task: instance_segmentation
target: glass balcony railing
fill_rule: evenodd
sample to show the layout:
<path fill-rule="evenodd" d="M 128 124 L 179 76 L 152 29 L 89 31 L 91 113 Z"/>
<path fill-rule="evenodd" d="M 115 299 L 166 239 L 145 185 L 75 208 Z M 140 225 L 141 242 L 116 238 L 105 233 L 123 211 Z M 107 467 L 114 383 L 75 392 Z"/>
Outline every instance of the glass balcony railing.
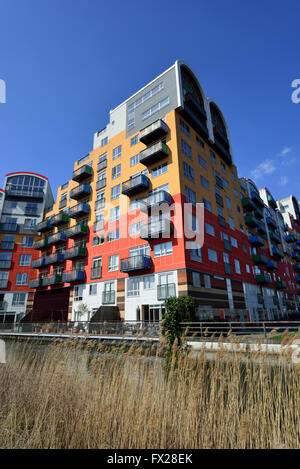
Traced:
<path fill-rule="evenodd" d="M 70 198 L 73 199 L 78 200 L 86 196 L 90 195 L 91 191 L 91 188 L 89 184 L 82 184 L 77 187 L 72 189 L 70 192 Z"/>
<path fill-rule="evenodd" d="M 62 276 L 63 283 L 70 283 L 80 281 L 84 281 L 85 279 L 85 272 L 86 271 L 77 269 L 75 270 L 68 271 L 63 273 L 63 278 Z"/>
<path fill-rule="evenodd" d="M 83 165 L 83 166 L 79 168 L 73 172 L 72 180 L 77 182 L 81 182 L 83 180 L 92 176 L 93 172 L 92 167 L 88 165 Z"/>
<path fill-rule="evenodd" d="M 266 255 L 262 254 L 253 254 L 252 256 L 254 263 L 259 265 L 262 264 L 267 264 L 268 260 L 268 257 Z"/>
<path fill-rule="evenodd" d="M 140 206 L 140 210 L 146 213 L 149 213 L 149 211 L 153 212 L 157 211 L 162 210 L 168 206 L 166 205 L 170 206 L 172 201 L 171 196 L 167 191 L 161 190 L 163 191 L 156 192 L 149 195 L 145 200 L 141 201 Z"/>
<path fill-rule="evenodd" d="M 166 219 L 161 219 L 163 220 L 153 221 L 145 225 L 141 228 L 140 234 L 140 238 L 143 239 L 170 238 L 171 237 L 173 230 L 173 225 L 171 221 Z"/>
<path fill-rule="evenodd" d="M 87 235 L 88 233 L 88 226 L 79 223 L 79 224 L 76 225 L 67 230 L 66 235 L 68 238 L 72 238 L 72 239 L 80 236 Z"/>
<path fill-rule="evenodd" d="M 266 268 L 272 270 L 277 270 L 278 268 L 278 263 L 275 261 L 270 259 L 270 261 L 269 259 L 266 265 Z"/>
<path fill-rule="evenodd" d="M 96 189 L 97 191 L 102 189 L 106 187 L 106 178 L 103 178 L 99 180 L 96 183 Z"/>
<path fill-rule="evenodd" d="M 107 165 L 107 160 L 105 160 L 100 162 L 99 162 L 97 166 L 97 170 L 98 172 L 103 170 L 106 169 Z"/>
<path fill-rule="evenodd" d="M 36 230 L 39 232 L 45 232 L 51 230 L 52 226 L 51 219 L 49 218 L 41 222 L 36 225 Z"/>
<path fill-rule="evenodd" d="M 270 284 L 271 282 L 271 277 L 265 273 L 260 274 L 256 275 L 256 279 L 257 283 L 262 284 Z"/>
<path fill-rule="evenodd" d="M 141 255 L 137 255 L 128 258 L 122 259 L 121 258 L 120 271 L 126 273 L 134 271 L 143 270 L 149 270 L 151 267 L 151 259 L 149 256 Z"/>
<path fill-rule="evenodd" d="M 277 226 L 276 222 L 272 217 L 268 216 L 267 215 L 266 220 L 267 224 L 272 228 L 275 229 Z"/>
<path fill-rule="evenodd" d="M 34 249 L 39 250 L 40 250 L 48 246 L 48 240 L 47 238 L 43 238 L 43 239 L 35 241 L 34 245 Z"/>
<path fill-rule="evenodd" d="M 43 277 L 43 286 L 51 286 L 57 284 L 61 284 L 62 282 L 62 276 L 58 274 L 53 274 L 53 275 L 45 277 Z"/>
<path fill-rule="evenodd" d="M 65 224 L 69 222 L 69 218 L 70 218 L 68 213 L 64 212 L 61 212 L 51 218 L 51 225 L 54 226 L 59 226 Z"/>
<path fill-rule="evenodd" d="M 79 218 L 85 215 L 88 215 L 90 211 L 90 208 L 88 204 L 84 203 L 80 203 L 70 209 L 69 214 L 70 218 Z"/>
<path fill-rule="evenodd" d="M 257 192 L 253 191 L 251 191 L 251 198 L 252 202 L 254 202 L 258 207 L 262 208 L 264 207 L 264 203 L 260 196 Z"/>
<path fill-rule="evenodd" d="M 36 289 L 34 288 L 39 288 L 39 287 L 43 286 L 43 279 L 42 277 L 38 277 L 40 278 L 30 280 L 29 284 L 29 288 Z"/>
<path fill-rule="evenodd" d="M 32 268 L 40 268 L 46 265 L 46 256 L 42 257 L 36 259 L 32 261 Z"/>
<path fill-rule="evenodd" d="M 255 208 L 255 206 L 251 199 L 248 197 L 244 197 L 242 200 L 242 205 L 243 209 L 249 212 L 253 211 Z"/>
<path fill-rule="evenodd" d="M 161 138 L 165 136 L 168 132 L 168 128 L 164 121 L 160 119 L 158 120 L 152 124 L 141 130 L 139 134 L 139 141 L 145 144 L 146 145 L 148 145 Z"/>
<path fill-rule="evenodd" d="M 140 163 L 141 163 L 147 166 L 160 160 L 168 156 L 168 146 L 164 143 L 161 141 L 152 145 L 146 149 L 140 152 Z"/>
<path fill-rule="evenodd" d="M 249 240 L 252 245 L 256 246 L 260 246 L 260 247 L 264 246 L 264 242 L 263 238 L 259 237 L 261 236 L 255 235 L 250 235 Z"/>
<path fill-rule="evenodd" d="M 157 288 L 157 300 L 164 300 L 171 297 L 175 297 L 176 295 L 176 285 L 173 283 L 169 283 L 171 284 L 158 285 Z"/>
<path fill-rule="evenodd" d="M 250 227 L 254 228 L 257 227 L 259 222 L 257 220 L 254 216 L 248 214 L 248 215 L 245 216 L 245 224 Z"/>
<path fill-rule="evenodd" d="M 44 190 L 41 188 L 30 186 L 20 186 L 16 185 L 12 184 L 14 185 L 6 185 L 6 194 L 11 197 L 28 198 L 30 198 L 43 199 L 44 195 Z"/>
<path fill-rule="evenodd" d="M 275 280 L 275 287 L 278 289 L 285 289 L 287 287 L 286 282 L 281 280 L 277 280 L 276 282 Z"/>
<path fill-rule="evenodd" d="M 86 247 L 80 246 L 76 246 L 69 249 L 68 249 L 64 252 L 64 256 L 66 260 L 69 259 L 73 259 L 77 258 L 84 257 L 87 255 L 87 251 Z"/>
<path fill-rule="evenodd" d="M 146 176 L 142 174 L 139 175 L 130 179 L 122 184 L 122 194 L 129 196 L 130 196 L 139 192 L 141 192 L 147 189 L 149 189 L 150 183 L 149 178 Z"/>
<path fill-rule="evenodd" d="M 59 252 L 52 254 L 46 257 L 45 264 L 47 265 L 51 265 L 64 262 L 65 259 L 64 254 L 65 253 L 57 253 Z"/>
<path fill-rule="evenodd" d="M 272 247 L 272 255 L 275 257 L 282 259 L 284 256 L 283 252 L 277 247 L 273 246 Z"/>
<path fill-rule="evenodd" d="M 62 243 L 66 241 L 67 239 L 67 237 L 65 233 L 62 233 L 58 232 L 48 237 L 48 245 L 50 245 Z"/>

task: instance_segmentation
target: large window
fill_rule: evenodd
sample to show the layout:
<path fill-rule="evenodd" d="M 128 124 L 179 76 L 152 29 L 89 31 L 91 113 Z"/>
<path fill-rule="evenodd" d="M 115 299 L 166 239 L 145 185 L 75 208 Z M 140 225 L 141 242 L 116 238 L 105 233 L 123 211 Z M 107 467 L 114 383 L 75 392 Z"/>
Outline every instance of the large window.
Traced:
<path fill-rule="evenodd" d="M 30 266 L 31 264 L 31 257 L 33 256 L 29 255 L 20 255 L 19 260 L 19 266 Z"/>
<path fill-rule="evenodd" d="M 164 164 L 158 166 L 152 169 L 151 176 L 152 174 L 152 178 L 154 178 L 163 174 L 167 172 L 168 170 L 168 163 L 164 163 Z"/>
<path fill-rule="evenodd" d="M 113 200 L 119 197 L 120 195 L 120 185 L 118 185 L 111 188 L 111 200 Z"/>
<path fill-rule="evenodd" d="M 155 276 L 153 275 L 148 275 L 143 277 L 144 286 L 144 290 L 149 289 L 154 289 L 155 287 Z"/>
<path fill-rule="evenodd" d="M 168 105 L 170 101 L 169 97 L 168 97 L 154 105 L 150 108 L 144 112 L 143 112 L 142 116 L 142 120 L 144 120 L 160 110 L 161 109 Z"/>
<path fill-rule="evenodd" d="M 122 153 L 122 145 L 119 145 L 119 146 L 113 149 L 113 160 L 117 159 L 117 158 L 121 157 Z"/>
<path fill-rule="evenodd" d="M 113 256 L 109 256 L 109 263 L 108 270 L 109 272 L 116 271 L 119 269 L 119 255 L 111 255 Z"/>
<path fill-rule="evenodd" d="M 20 292 L 13 294 L 12 306 L 24 306 L 25 304 L 26 297 L 26 293 Z"/>
<path fill-rule="evenodd" d="M 184 170 L 184 176 L 191 180 L 193 183 L 194 181 L 194 172 L 193 168 L 189 166 L 189 165 L 184 162 L 183 164 Z"/>
<path fill-rule="evenodd" d="M 145 244 L 140 246 L 134 247 L 129 249 L 129 255 L 130 257 L 134 257 L 140 255 L 149 256 L 150 254 L 150 249 L 149 244 Z"/>
<path fill-rule="evenodd" d="M 190 159 L 192 159 L 192 150 L 191 146 L 186 143 L 184 139 L 181 139 L 181 144 L 182 152 Z"/>
<path fill-rule="evenodd" d="M 15 284 L 19 286 L 26 286 L 28 283 L 28 273 L 17 273 L 16 278 L 16 282 Z"/>
<path fill-rule="evenodd" d="M 127 281 L 127 296 L 139 296 L 140 292 L 140 279 L 138 278 L 129 278 Z"/>
<path fill-rule="evenodd" d="M 154 257 L 160 257 L 173 254 L 172 253 L 172 242 L 165 242 L 167 243 L 163 243 L 154 245 Z"/>
<path fill-rule="evenodd" d="M 121 164 L 118 165 L 112 168 L 112 179 L 113 179 L 117 178 L 121 176 Z"/>
<path fill-rule="evenodd" d="M 114 222 L 120 219 L 120 208 L 118 205 L 117 207 L 113 207 L 110 211 L 110 222 Z"/>

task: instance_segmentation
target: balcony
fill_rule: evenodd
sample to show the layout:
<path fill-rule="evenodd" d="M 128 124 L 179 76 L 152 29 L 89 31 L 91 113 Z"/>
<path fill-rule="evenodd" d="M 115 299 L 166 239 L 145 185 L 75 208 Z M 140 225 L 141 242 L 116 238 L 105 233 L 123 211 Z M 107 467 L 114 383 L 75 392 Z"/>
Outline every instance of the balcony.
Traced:
<path fill-rule="evenodd" d="M 219 127 L 215 125 L 213 128 L 213 134 L 214 132 L 216 150 L 220 155 L 228 164 L 232 164 L 232 158 L 229 149 L 229 143 L 227 138 Z"/>
<path fill-rule="evenodd" d="M 115 302 L 115 298 L 116 296 L 115 291 L 104 291 L 102 294 L 102 304 L 114 304 Z"/>
<path fill-rule="evenodd" d="M 91 188 L 89 184 L 82 184 L 77 187 L 72 189 L 70 192 L 70 198 L 76 200 L 78 200 L 82 198 L 83 197 L 90 195 L 91 191 Z"/>
<path fill-rule="evenodd" d="M 224 266 L 225 270 L 225 274 L 230 275 L 232 275 L 232 268 L 230 264 L 231 263 L 226 263 L 225 261 Z"/>
<path fill-rule="evenodd" d="M 45 264 L 47 265 L 51 265 L 60 263 L 64 262 L 65 258 L 63 253 L 55 253 L 46 257 Z"/>
<path fill-rule="evenodd" d="M 96 232 L 104 230 L 104 220 L 99 220 L 94 223 L 94 233 L 96 233 Z"/>
<path fill-rule="evenodd" d="M 255 228 L 257 227 L 259 222 L 257 220 L 254 216 L 250 215 L 246 215 L 245 218 L 245 224 L 250 227 Z"/>
<path fill-rule="evenodd" d="M 6 289 L 8 284 L 8 279 L 0 279 L 0 289 Z"/>
<path fill-rule="evenodd" d="M 267 198 L 269 206 L 271 206 L 274 210 L 277 209 L 277 206 L 276 202 L 271 195 L 267 193 Z"/>
<path fill-rule="evenodd" d="M 281 243 L 281 239 L 279 234 L 275 232 L 270 232 L 269 235 L 271 240 L 277 244 L 280 244 Z"/>
<path fill-rule="evenodd" d="M 52 226 L 51 219 L 49 218 L 41 222 L 36 225 L 36 229 L 37 231 L 43 233 L 41 232 L 46 232 L 50 230 L 51 230 Z"/>
<path fill-rule="evenodd" d="M 107 160 L 105 160 L 100 162 L 99 162 L 97 166 L 97 171 L 99 172 L 107 168 Z"/>
<path fill-rule="evenodd" d="M 257 231 L 263 235 L 266 235 L 266 229 L 264 223 L 259 223 L 258 221 Z"/>
<path fill-rule="evenodd" d="M 40 250 L 48 246 L 48 238 L 43 238 L 43 239 L 36 241 L 35 241 L 34 245 L 34 249 L 36 250 Z"/>
<path fill-rule="evenodd" d="M 129 196 L 131 196 L 139 192 L 149 189 L 150 183 L 149 178 L 146 176 L 142 174 L 130 179 L 122 184 L 122 194 Z"/>
<path fill-rule="evenodd" d="M 10 269 L 11 265 L 11 260 L 0 260 L 0 269 Z"/>
<path fill-rule="evenodd" d="M 67 238 L 69 238 L 73 239 L 80 236 L 87 235 L 88 233 L 88 225 L 78 224 L 68 229 L 68 231 L 66 233 Z"/>
<path fill-rule="evenodd" d="M 80 203 L 70 209 L 69 214 L 70 218 L 79 218 L 85 215 L 88 215 L 90 211 L 90 208 L 88 204 L 84 203 Z"/>
<path fill-rule="evenodd" d="M 151 259 L 149 256 L 141 255 L 136 255 L 138 256 L 133 256 L 128 258 L 122 259 L 121 260 L 120 271 L 124 273 L 127 273 L 135 271 L 144 270 L 149 270 L 151 267 Z"/>
<path fill-rule="evenodd" d="M 94 267 L 92 268 L 91 269 L 91 279 L 98 279 L 102 277 L 102 268 L 100 267 Z"/>
<path fill-rule="evenodd" d="M 59 210 L 60 210 L 64 209 L 67 205 L 67 197 L 66 197 L 62 199 L 59 204 Z"/>
<path fill-rule="evenodd" d="M 51 225 L 55 227 L 60 226 L 69 222 L 69 214 L 65 212 L 61 212 L 56 215 L 52 217 L 51 221 Z"/>
<path fill-rule="evenodd" d="M 6 185 L 6 195 L 10 197 L 16 197 L 22 199 L 33 199 L 42 200 L 44 196 L 44 190 L 41 188 L 37 188 L 30 186 Z"/>
<path fill-rule="evenodd" d="M 272 247 L 272 255 L 277 258 L 282 259 L 284 256 L 283 252 L 277 247 L 273 246 Z"/>
<path fill-rule="evenodd" d="M 175 297 L 176 295 L 176 285 L 173 283 L 169 284 L 159 285 L 157 287 L 157 300 L 164 300 L 170 297 Z"/>
<path fill-rule="evenodd" d="M 163 204 L 171 205 L 171 197 L 169 193 L 163 190 L 162 191 L 156 192 L 148 196 L 148 199 L 144 199 L 146 200 L 140 204 L 140 210 L 145 213 L 153 212 L 161 210 L 166 206 Z"/>
<path fill-rule="evenodd" d="M 13 241 L 2 241 L 0 247 L 1 250 L 13 250 L 14 248 L 15 242 Z"/>
<path fill-rule="evenodd" d="M 254 204 L 249 197 L 244 197 L 242 200 L 242 206 L 245 211 L 250 212 L 254 210 L 255 209 L 255 205 Z"/>
<path fill-rule="evenodd" d="M 223 199 L 220 195 L 216 193 L 215 195 L 216 199 L 216 202 L 219 206 L 224 207 L 224 204 Z"/>
<path fill-rule="evenodd" d="M 153 145 L 140 152 L 140 163 L 144 164 L 146 166 L 150 165 L 168 156 L 168 146 L 164 143 L 161 141 L 158 142 Z"/>
<path fill-rule="evenodd" d="M 271 279 L 270 276 L 264 273 L 256 275 L 256 279 L 257 283 L 262 284 L 269 284 L 271 283 Z"/>
<path fill-rule="evenodd" d="M 149 240 L 154 239 L 165 238 L 167 239 L 171 237 L 173 230 L 173 225 L 171 221 L 166 219 L 162 219 L 154 222 L 151 222 L 145 225 L 141 228 L 140 234 L 140 238 L 142 239 Z"/>
<path fill-rule="evenodd" d="M 51 286 L 57 284 L 61 284 L 62 282 L 62 276 L 58 274 L 54 274 L 52 275 L 47 277 L 43 277 L 43 286 Z"/>
<path fill-rule="evenodd" d="M 257 206 L 261 208 L 265 207 L 264 206 L 264 202 L 263 201 L 257 192 L 253 191 L 250 192 L 252 202 Z"/>
<path fill-rule="evenodd" d="M 278 268 L 278 263 L 275 261 L 270 259 L 270 261 L 269 259 L 266 265 L 266 268 L 270 270 L 277 270 Z"/>
<path fill-rule="evenodd" d="M 286 282 L 281 280 L 277 280 L 276 282 L 275 280 L 275 285 L 276 289 L 285 289 L 287 287 Z"/>
<path fill-rule="evenodd" d="M 30 280 L 29 284 L 29 288 L 35 289 L 36 288 L 42 287 L 43 285 L 43 279 L 42 277 L 38 277 L 40 278 Z"/>
<path fill-rule="evenodd" d="M 64 253 L 65 260 L 79 258 L 85 257 L 87 255 L 87 251 L 86 247 L 80 246 L 76 246 L 66 250 Z"/>
<path fill-rule="evenodd" d="M 261 265 L 263 264 L 267 264 L 268 260 L 267 256 L 263 254 L 254 254 L 253 253 L 252 258 L 255 264 Z"/>
<path fill-rule="evenodd" d="M 275 220 L 272 217 L 268 216 L 266 217 L 266 221 L 268 225 L 268 226 L 274 229 L 276 229 L 277 225 Z"/>
<path fill-rule="evenodd" d="M 194 126 L 196 131 L 206 137 L 208 136 L 207 123 L 207 117 L 205 109 L 202 106 L 199 101 L 195 99 L 191 93 L 186 93 L 184 97 L 184 110 L 180 112 L 186 120 L 193 126 Z"/>
<path fill-rule="evenodd" d="M 98 180 L 96 184 L 96 191 L 103 189 L 105 186 L 106 188 L 106 178 L 101 178 L 103 179 Z"/>
<path fill-rule="evenodd" d="M 264 246 L 264 239 L 257 235 L 250 235 L 249 240 L 251 244 L 255 246 L 262 247 Z"/>
<path fill-rule="evenodd" d="M 40 268 L 44 266 L 46 266 L 46 256 L 42 257 L 40 257 L 32 261 L 32 268 Z"/>
<path fill-rule="evenodd" d="M 218 216 L 218 220 L 219 224 L 221 227 L 225 228 L 227 227 L 225 218 L 223 216 L 219 215 Z"/>
<path fill-rule="evenodd" d="M 48 245 L 51 245 L 63 243 L 67 241 L 67 235 L 64 233 L 62 233 L 58 232 L 48 237 Z"/>
<path fill-rule="evenodd" d="M 88 165 L 83 165 L 83 166 L 73 172 L 72 180 L 78 182 L 80 182 L 87 178 L 91 177 L 93 173 L 92 167 Z"/>
<path fill-rule="evenodd" d="M 164 121 L 160 119 L 158 120 L 152 124 L 141 130 L 139 134 L 139 141 L 145 144 L 145 145 L 149 145 L 155 141 L 165 136 L 168 132 L 168 128 Z"/>
<path fill-rule="evenodd" d="M 73 270 L 71 271 L 70 271 L 63 273 L 62 279 L 63 283 L 70 283 L 80 281 L 84 281 L 85 279 L 85 271 L 83 270 Z"/>
<path fill-rule="evenodd" d="M 254 215 L 257 219 L 261 220 L 265 217 L 264 216 L 262 209 L 261 209 L 257 207 L 256 209 L 255 207 L 254 214 Z"/>

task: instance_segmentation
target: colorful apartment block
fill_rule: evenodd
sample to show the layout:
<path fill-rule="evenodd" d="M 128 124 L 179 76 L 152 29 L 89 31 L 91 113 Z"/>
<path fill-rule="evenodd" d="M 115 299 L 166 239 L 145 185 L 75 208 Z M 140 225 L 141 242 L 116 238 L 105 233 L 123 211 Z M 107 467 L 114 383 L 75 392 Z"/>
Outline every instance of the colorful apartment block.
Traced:
<path fill-rule="evenodd" d="M 33 308 L 34 291 L 29 288 L 29 282 L 35 277 L 35 272 L 31 266 L 37 254 L 34 245 L 35 240 L 39 238 L 39 234 L 36 229 L 36 224 L 42 220 L 45 212 L 49 206 L 53 204 L 53 198 L 47 178 L 38 174 L 25 172 L 6 174 L 4 188 L 0 192 L 0 323 L 10 323 L 19 321 Z"/>
<path fill-rule="evenodd" d="M 107 126 L 94 135 L 93 151 L 75 162 L 71 178 L 58 189 L 56 201 L 37 228 L 42 236 L 34 245 L 37 256 L 32 265 L 37 274 L 29 285 L 35 293 L 32 309 L 25 319 L 29 321 L 56 320 L 88 320 L 95 321 L 114 319 L 153 321 L 161 319 L 166 298 L 171 296 L 190 295 L 195 299 L 198 319 L 225 319 L 240 320 L 279 319 L 287 316 L 287 309 L 297 309 L 298 295 L 294 269 L 286 259 L 285 226 L 280 213 L 271 201 L 248 180 L 239 179 L 234 161 L 229 131 L 225 118 L 217 103 L 207 98 L 196 76 L 186 63 L 180 60 L 171 67 L 117 107 L 111 110 Z M 197 203 L 203 207 L 199 213 Z"/>

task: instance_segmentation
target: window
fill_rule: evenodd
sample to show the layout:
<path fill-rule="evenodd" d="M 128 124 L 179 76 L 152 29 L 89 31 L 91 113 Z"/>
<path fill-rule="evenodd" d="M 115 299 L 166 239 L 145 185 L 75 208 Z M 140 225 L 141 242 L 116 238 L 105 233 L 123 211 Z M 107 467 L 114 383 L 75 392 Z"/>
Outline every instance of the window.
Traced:
<path fill-rule="evenodd" d="M 222 208 L 218 206 L 217 208 L 217 212 L 219 216 L 223 217 L 223 209 Z"/>
<path fill-rule="evenodd" d="M 199 233 L 199 226 L 198 219 L 195 215 L 188 213 L 188 229 L 195 232 Z"/>
<path fill-rule="evenodd" d="M 138 210 L 143 202 L 143 199 L 135 199 L 130 201 L 129 211 L 136 210 Z"/>
<path fill-rule="evenodd" d="M 236 248 L 238 248 L 238 244 L 236 239 L 232 237 L 231 238 L 231 245 Z"/>
<path fill-rule="evenodd" d="M 212 236 L 216 236 L 215 235 L 214 227 L 208 223 L 205 223 L 205 229 L 206 233 Z"/>
<path fill-rule="evenodd" d="M 187 135 L 189 138 L 190 136 L 190 130 L 188 126 L 180 119 L 180 127 L 181 131 Z"/>
<path fill-rule="evenodd" d="M 168 163 L 164 163 L 164 164 L 158 166 L 152 169 L 152 174 L 151 172 L 152 178 L 154 178 L 163 174 L 167 172 L 168 170 Z"/>
<path fill-rule="evenodd" d="M 107 233 L 107 242 L 110 242 L 115 241 L 120 239 L 120 236 L 119 229 L 112 231 Z"/>
<path fill-rule="evenodd" d="M 192 272 L 193 286 L 197 287 L 201 287 L 201 283 L 200 274 L 199 272 Z"/>
<path fill-rule="evenodd" d="M 211 279 L 209 275 L 205 274 L 204 275 L 204 280 L 205 288 L 211 288 Z"/>
<path fill-rule="evenodd" d="M 235 229 L 234 226 L 234 220 L 230 217 L 228 218 L 230 227 L 233 231 Z"/>
<path fill-rule="evenodd" d="M 30 248 L 33 247 L 34 242 L 34 238 L 29 236 L 23 236 L 22 243 L 22 247 L 26 248 Z"/>
<path fill-rule="evenodd" d="M 230 262 L 229 254 L 224 252 L 223 255 L 223 259 L 225 264 L 229 264 Z"/>
<path fill-rule="evenodd" d="M 215 154 L 211 151 L 210 150 L 210 154 L 211 160 L 214 162 L 212 163 L 216 163 L 216 159 Z"/>
<path fill-rule="evenodd" d="M 80 286 L 75 286 L 74 289 L 74 302 L 82 301 L 83 297 L 82 296 L 82 287 Z"/>
<path fill-rule="evenodd" d="M 138 278 L 129 278 L 127 281 L 127 296 L 139 296 L 140 292 L 140 279 Z"/>
<path fill-rule="evenodd" d="M 148 275 L 143 278 L 144 285 L 144 289 L 154 289 L 155 287 L 155 276 L 153 275 Z"/>
<path fill-rule="evenodd" d="M 138 154 L 130 158 L 130 165 L 131 167 L 139 163 L 140 159 L 140 154 Z"/>
<path fill-rule="evenodd" d="M 119 146 L 113 149 L 113 160 L 117 159 L 117 158 L 121 157 L 122 151 L 122 145 L 119 145 Z"/>
<path fill-rule="evenodd" d="M 228 181 L 224 178 L 222 179 L 224 187 L 229 188 L 229 184 Z"/>
<path fill-rule="evenodd" d="M 182 152 L 190 159 L 192 159 L 192 150 L 191 146 L 186 143 L 184 139 L 181 139 L 181 144 Z"/>
<path fill-rule="evenodd" d="M 118 185 L 111 188 L 111 200 L 113 200 L 119 197 L 120 195 L 120 185 Z"/>
<path fill-rule="evenodd" d="M 205 146 L 205 145 L 203 141 L 197 136 L 196 137 L 196 141 L 203 149 Z"/>
<path fill-rule="evenodd" d="M 192 181 L 194 182 L 194 172 L 193 168 L 189 166 L 189 165 L 184 162 L 183 165 L 184 169 L 184 173 L 185 177 L 186 177 Z"/>
<path fill-rule="evenodd" d="M 192 190 L 186 186 L 185 185 L 185 189 L 186 201 L 188 203 L 190 203 L 194 206 L 196 206 L 196 193 Z"/>
<path fill-rule="evenodd" d="M 206 169 L 207 169 L 207 163 L 205 159 L 203 159 L 199 154 L 198 156 L 198 160 L 201 165 Z"/>
<path fill-rule="evenodd" d="M 25 305 L 26 293 L 22 293 L 20 292 L 18 293 L 14 293 L 13 296 L 12 305 L 15 306 L 23 306 Z"/>
<path fill-rule="evenodd" d="M 96 246 L 104 244 L 105 237 L 104 234 L 102 235 L 93 237 L 93 246 Z"/>
<path fill-rule="evenodd" d="M 16 278 L 16 282 L 15 284 L 20 286 L 24 286 L 28 284 L 28 273 L 17 273 Z"/>
<path fill-rule="evenodd" d="M 203 198 L 203 201 L 205 209 L 206 209 L 211 212 L 212 212 L 212 206 L 211 204 L 207 199 Z"/>
<path fill-rule="evenodd" d="M 95 284 L 90 284 L 89 287 L 89 295 L 93 295 L 93 296 L 97 295 L 97 283 L 93 283 Z"/>
<path fill-rule="evenodd" d="M 250 268 L 248 264 L 246 264 L 246 272 L 250 274 Z"/>
<path fill-rule="evenodd" d="M 150 254 L 150 248 L 148 244 L 144 244 L 144 245 L 134 247 L 129 249 L 129 255 L 130 257 L 134 257 L 140 255 L 149 256 Z"/>
<path fill-rule="evenodd" d="M 163 100 L 159 102 L 147 110 L 142 113 L 142 120 L 144 120 L 160 110 L 161 109 L 169 104 L 169 97 L 168 97 Z"/>
<path fill-rule="evenodd" d="M 227 196 L 226 199 L 226 204 L 228 209 L 231 210 L 232 210 L 231 201 Z"/>
<path fill-rule="evenodd" d="M 235 188 L 234 190 L 234 193 L 237 198 L 239 198 L 238 192 Z"/>
<path fill-rule="evenodd" d="M 201 174 L 200 181 L 201 179 L 201 184 L 207 189 L 209 189 L 209 183 L 207 179 L 205 179 Z"/>
<path fill-rule="evenodd" d="M 121 164 L 118 165 L 112 168 L 112 179 L 114 179 L 121 176 Z"/>
<path fill-rule="evenodd" d="M 108 137 L 104 137 L 101 141 L 101 146 L 105 146 L 108 142 Z"/>
<path fill-rule="evenodd" d="M 118 205 L 117 207 L 113 207 L 110 211 L 110 222 L 114 222 L 120 219 L 120 208 Z"/>
<path fill-rule="evenodd" d="M 209 249 L 208 250 L 208 258 L 209 260 L 217 263 L 218 261 L 218 259 L 217 252 L 213 250 Z"/>
<path fill-rule="evenodd" d="M 137 135 L 131 138 L 130 142 L 130 146 L 132 146 L 136 145 L 139 141 L 139 134 L 137 134 Z"/>
<path fill-rule="evenodd" d="M 146 101 L 157 94 L 160 91 L 164 88 L 164 86 L 162 82 L 159 84 L 139 98 L 128 106 L 128 111 L 130 112 L 134 111 L 135 108 L 139 106 Z"/>
<path fill-rule="evenodd" d="M 220 163 L 222 171 L 225 173 L 226 173 L 226 168 L 225 164 L 221 161 Z"/>
<path fill-rule="evenodd" d="M 119 256 L 118 254 L 116 255 L 109 256 L 109 263 L 108 270 L 109 272 L 116 271 L 119 269 Z"/>
<path fill-rule="evenodd" d="M 198 262 L 202 262 L 202 255 L 201 251 L 200 244 L 193 242 L 192 243 L 192 247 L 190 250 L 190 256 L 191 260 L 197 261 Z"/>
<path fill-rule="evenodd" d="M 19 266 L 30 266 L 31 264 L 31 257 L 33 256 L 29 255 L 20 255 L 19 260 Z"/>
<path fill-rule="evenodd" d="M 143 220 L 142 222 L 140 222 L 132 224 L 129 225 L 129 232 L 130 236 L 132 236 L 139 235 L 142 227 L 144 224 Z"/>
<path fill-rule="evenodd" d="M 240 268 L 240 264 L 238 260 L 236 258 L 234 261 L 235 265 L 235 269 L 236 273 L 240 274 L 241 272 Z"/>
<path fill-rule="evenodd" d="M 163 243 L 155 245 L 154 246 L 154 257 L 160 257 L 173 254 L 172 253 L 172 242 L 165 242 L 167 243 Z"/>

